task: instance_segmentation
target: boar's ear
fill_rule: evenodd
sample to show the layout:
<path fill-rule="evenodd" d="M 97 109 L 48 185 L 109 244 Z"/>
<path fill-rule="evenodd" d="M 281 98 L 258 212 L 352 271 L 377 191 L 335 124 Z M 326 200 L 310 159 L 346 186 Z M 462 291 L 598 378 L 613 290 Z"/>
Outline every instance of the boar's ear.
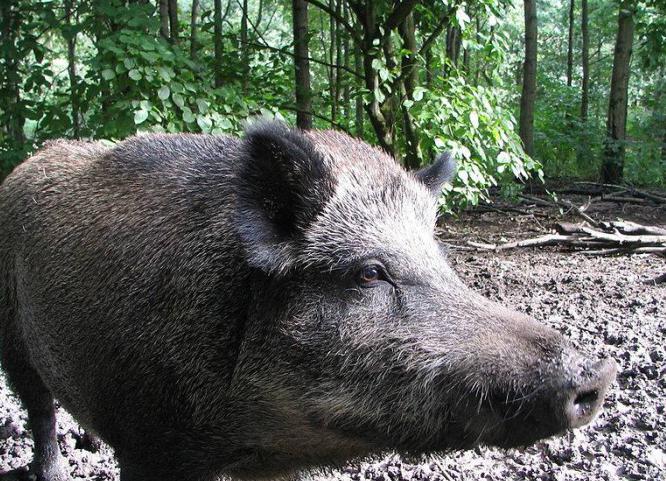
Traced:
<path fill-rule="evenodd" d="M 419 170 L 415 174 L 416 178 L 422 182 L 434 195 L 438 196 L 441 192 L 443 185 L 451 181 L 455 175 L 456 171 L 456 162 L 452 158 L 449 152 L 439 154 L 432 164 Z"/>
<path fill-rule="evenodd" d="M 259 121 L 247 128 L 241 149 L 241 160 L 237 177 L 237 201 L 236 224 L 252 265 L 268 272 L 283 272 L 291 267 L 294 252 L 307 227 L 311 224 L 333 192 L 333 181 L 330 165 L 323 156 L 316 151 L 313 144 L 302 131 L 290 128 L 281 122 L 269 121 Z"/>

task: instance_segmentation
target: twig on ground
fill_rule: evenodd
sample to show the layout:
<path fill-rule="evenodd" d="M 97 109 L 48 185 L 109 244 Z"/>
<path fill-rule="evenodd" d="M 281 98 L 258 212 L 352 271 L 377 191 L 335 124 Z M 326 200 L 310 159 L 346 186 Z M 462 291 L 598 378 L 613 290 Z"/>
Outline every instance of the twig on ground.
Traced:
<path fill-rule="evenodd" d="M 519 196 L 521 198 L 539 205 L 550 207 L 564 207 L 569 209 L 595 227 L 599 225 L 598 221 L 597 221 L 585 213 L 583 208 L 577 206 L 570 202 L 566 200 L 559 200 L 547 201 L 543 199 L 536 197 L 524 194 Z"/>
<path fill-rule="evenodd" d="M 585 185 L 597 187 L 601 189 L 622 189 L 626 192 L 631 193 L 632 195 L 645 198 L 657 203 L 666 203 L 666 197 L 655 194 L 629 186 L 624 186 L 613 184 L 608 184 L 592 182 L 580 181 L 573 184 L 581 185 Z M 616 195 L 619 193 L 614 193 L 611 195 Z"/>
<path fill-rule="evenodd" d="M 550 234 L 534 238 L 498 244 L 468 241 L 467 245 L 483 250 L 504 250 L 522 247 L 536 247 L 558 245 L 574 248 L 587 249 L 586 254 L 591 255 L 604 255 L 642 253 L 666 254 L 666 230 L 655 226 L 645 226 L 630 222 L 616 221 L 614 222 L 600 222 L 598 230 L 585 224 L 559 223 L 554 226 L 557 234 Z"/>

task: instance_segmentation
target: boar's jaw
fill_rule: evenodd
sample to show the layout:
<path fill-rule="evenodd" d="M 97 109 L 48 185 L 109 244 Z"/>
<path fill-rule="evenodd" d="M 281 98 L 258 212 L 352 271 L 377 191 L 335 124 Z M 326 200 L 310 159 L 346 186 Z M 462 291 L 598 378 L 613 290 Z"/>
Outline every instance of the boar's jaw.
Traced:
<path fill-rule="evenodd" d="M 482 444 L 504 448 L 525 447 L 539 440 L 564 433 L 568 429 L 578 428 L 592 421 L 601 407 L 605 396 L 616 375 L 616 365 L 614 361 L 607 359 L 594 363 L 585 360 L 570 348 L 566 348 L 560 359 L 566 359 L 555 367 L 546 365 L 538 370 L 547 372 L 546 376 L 524 391 L 492 392 L 481 403 L 475 414 L 471 414 L 468 421 L 461 423 L 460 430 L 463 434 L 458 438 L 453 437 L 458 444 L 457 448 L 467 448 Z"/>

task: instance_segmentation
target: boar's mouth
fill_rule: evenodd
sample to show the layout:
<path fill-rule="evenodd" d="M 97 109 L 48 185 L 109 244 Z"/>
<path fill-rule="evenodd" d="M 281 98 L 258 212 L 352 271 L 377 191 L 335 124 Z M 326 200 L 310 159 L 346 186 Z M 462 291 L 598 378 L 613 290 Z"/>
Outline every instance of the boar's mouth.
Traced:
<path fill-rule="evenodd" d="M 457 413 L 456 418 L 464 420 L 450 423 L 448 445 L 455 449 L 468 449 L 480 444 L 506 448 L 525 447 L 539 440 L 563 433 L 567 430 L 580 427 L 592 421 L 601 407 L 606 393 L 615 377 L 617 368 L 614 361 L 607 359 L 596 363 L 586 363 L 583 369 L 577 371 L 575 376 L 556 375 L 547 382 L 534 387 L 526 394 L 514 392 L 504 393 L 489 393 L 479 404 L 474 413 L 468 409 Z M 458 436 L 450 434 L 458 432 Z"/>
<path fill-rule="evenodd" d="M 446 393 L 446 401 L 442 400 L 442 410 L 436 414 L 432 409 L 418 421 L 412 411 L 408 417 L 398 406 L 390 412 L 399 418 L 385 420 L 384 429 L 379 429 L 376 424 L 350 417 L 335 426 L 335 430 L 349 437 L 363 440 L 366 444 L 382 449 L 392 449 L 410 457 L 436 452 L 471 449 L 479 445 L 485 445 L 506 448 L 526 447 L 539 440 L 563 433 L 570 429 L 580 427 L 590 422 L 599 410 L 609 387 L 615 377 L 616 364 L 608 359 L 595 363 L 585 363 L 584 369 L 577 369 L 576 376 L 556 374 L 548 381 L 520 391 L 510 389 L 487 392 L 480 396 L 458 388 Z"/>

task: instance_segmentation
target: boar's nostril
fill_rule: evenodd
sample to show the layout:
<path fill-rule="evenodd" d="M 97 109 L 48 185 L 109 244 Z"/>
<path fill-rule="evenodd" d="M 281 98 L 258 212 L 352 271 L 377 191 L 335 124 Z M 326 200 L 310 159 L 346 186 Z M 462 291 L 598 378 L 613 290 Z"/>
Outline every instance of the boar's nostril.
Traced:
<path fill-rule="evenodd" d="M 588 391 L 584 392 L 577 395 L 573 402 L 576 409 L 582 416 L 589 415 L 594 405 L 598 399 L 599 391 L 595 389 Z"/>
<path fill-rule="evenodd" d="M 579 427 L 591 421 L 602 403 L 606 392 L 615 377 L 616 369 L 616 365 L 614 361 L 606 359 L 594 366 L 592 370 L 593 374 L 584 382 L 571 392 L 566 403 L 565 412 L 568 427 L 573 428 Z"/>

